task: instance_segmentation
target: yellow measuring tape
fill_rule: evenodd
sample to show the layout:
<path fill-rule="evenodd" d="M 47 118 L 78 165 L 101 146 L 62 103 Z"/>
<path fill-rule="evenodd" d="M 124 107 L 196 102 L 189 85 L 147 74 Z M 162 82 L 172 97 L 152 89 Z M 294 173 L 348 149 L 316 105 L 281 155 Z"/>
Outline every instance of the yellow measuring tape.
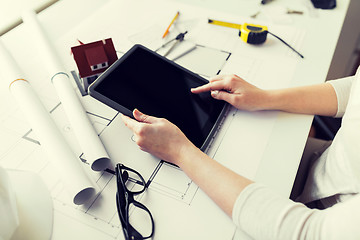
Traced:
<path fill-rule="evenodd" d="M 239 30 L 239 35 L 242 40 L 247 43 L 252 44 L 260 44 L 265 42 L 267 37 L 268 29 L 266 26 L 259 25 L 246 23 L 242 24 L 239 24 L 226 22 L 210 19 L 209 18 L 208 23 L 211 24 L 227 27 L 237 29 Z"/>
<path fill-rule="evenodd" d="M 239 31 L 239 37 L 245 42 L 251 44 L 261 44 L 265 42 L 267 37 L 268 33 L 278 39 L 283 43 L 293 50 L 295 52 L 302 58 L 304 58 L 303 56 L 282 39 L 274 34 L 270 32 L 269 32 L 267 27 L 262 25 L 252 24 L 247 23 L 241 24 L 232 23 L 221 21 L 210 19 L 208 19 L 208 23 L 220 26 L 232 28 L 240 30 Z"/>

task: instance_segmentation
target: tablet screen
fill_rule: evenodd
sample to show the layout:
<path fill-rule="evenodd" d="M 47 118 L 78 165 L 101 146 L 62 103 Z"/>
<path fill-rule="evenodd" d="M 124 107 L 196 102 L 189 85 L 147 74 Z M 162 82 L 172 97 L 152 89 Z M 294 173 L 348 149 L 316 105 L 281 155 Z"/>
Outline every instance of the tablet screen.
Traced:
<path fill-rule="evenodd" d="M 216 123 L 222 112 L 225 104 L 223 101 L 214 100 L 210 95 L 210 93 L 192 94 L 189 89 L 205 84 L 206 80 L 159 55 L 139 45 L 135 46 L 101 75 L 89 89 L 90 95 L 109 105 L 122 113 L 132 117 L 132 111 L 136 108 L 146 114 L 167 119 L 179 127 L 184 133 L 197 147 L 201 148 Z"/>

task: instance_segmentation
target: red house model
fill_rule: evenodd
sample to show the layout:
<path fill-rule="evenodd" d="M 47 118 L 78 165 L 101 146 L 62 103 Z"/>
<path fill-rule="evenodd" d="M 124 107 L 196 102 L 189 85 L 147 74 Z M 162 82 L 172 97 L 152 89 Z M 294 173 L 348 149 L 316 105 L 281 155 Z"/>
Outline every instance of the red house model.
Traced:
<path fill-rule="evenodd" d="M 103 72 L 112 64 L 118 59 L 111 37 L 107 39 L 77 46 L 71 48 L 76 64 L 78 68 L 80 77 L 82 81 L 84 89 L 87 93 L 88 86 L 97 79 L 98 76 Z"/>

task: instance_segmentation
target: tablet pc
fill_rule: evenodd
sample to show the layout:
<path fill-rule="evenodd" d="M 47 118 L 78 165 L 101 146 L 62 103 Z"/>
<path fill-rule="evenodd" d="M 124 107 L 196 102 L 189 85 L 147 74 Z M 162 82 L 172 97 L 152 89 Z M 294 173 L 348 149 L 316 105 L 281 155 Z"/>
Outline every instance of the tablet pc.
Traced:
<path fill-rule="evenodd" d="M 135 45 L 126 53 L 106 70 L 89 88 L 89 94 L 96 99 L 124 114 L 133 118 L 132 111 L 136 108 L 146 114 L 167 119 L 179 127 L 192 143 L 202 150 L 205 150 L 220 121 L 224 114 L 226 103 L 212 98 L 209 92 L 198 94 L 191 93 L 190 89 L 204 84 L 209 81 L 141 45 Z"/>

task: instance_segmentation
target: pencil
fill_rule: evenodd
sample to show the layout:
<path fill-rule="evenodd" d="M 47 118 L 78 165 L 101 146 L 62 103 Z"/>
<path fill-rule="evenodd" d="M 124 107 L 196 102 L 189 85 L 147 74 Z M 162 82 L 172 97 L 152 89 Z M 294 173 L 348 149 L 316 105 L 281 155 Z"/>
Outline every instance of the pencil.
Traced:
<path fill-rule="evenodd" d="M 174 22 L 178 17 L 180 13 L 179 11 L 178 11 L 175 16 L 172 20 L 171 23 L 170 23 L 162 37 L 163 38 L 165 38 L 169 32 L 170 27 L 171 27 Z"/>

